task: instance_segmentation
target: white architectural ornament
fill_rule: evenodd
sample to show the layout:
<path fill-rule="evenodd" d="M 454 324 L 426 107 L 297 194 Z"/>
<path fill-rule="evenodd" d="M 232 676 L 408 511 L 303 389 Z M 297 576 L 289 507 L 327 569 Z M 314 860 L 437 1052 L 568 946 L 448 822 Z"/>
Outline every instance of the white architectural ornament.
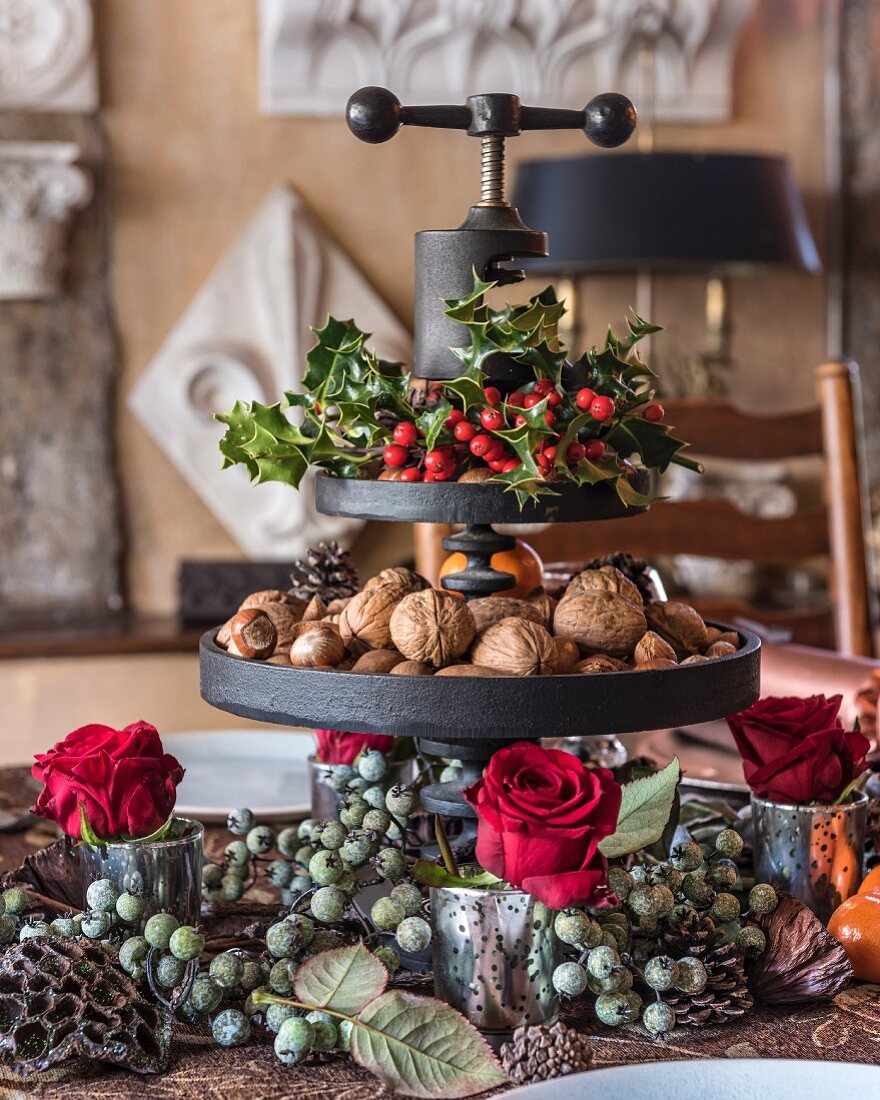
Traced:
<path fill-rule="evenodd" d="M 88 174 L 75 163 L 80 151 L 76 143 L 35 141 L 31 142 L 0 142 L 0 299 L 38 299 L 52 297 L 61 293 L 69 224 L 73 211 L 86 205 L 92 194 L 92 182 Z"/>
<path fill-rule="evenodd" d="M 0 108 L 80 112 L 94 111 L 98 105 L 98 83 L 91 0 L 0 0 Z"/>
<path fill-rule="evenodd" d="M 513 91 L 529 104 L 581 108 L 597 92 L 618 90 L 638 101 L 647 93 L 639 57 L 646 46 L 653 56 L 655 115 L 663 121 L 721 121 L 730 116 L 732 63 L 737 39 L 755 0 L 259 0 L 261 110 L 267 114 L 334 115 L 342 112 L 349 94 L 360 85 L 377 84 L 391 88 L 404 103 L 460 102 L 474 92 Z"/>
<path fill-rule="evenodd" d="M 346 539 L 361 525 L 354 521 L 324 516 L 315 511 L 311 486 L 306 482 L 301 493 L 277 482 L 251 486 L 244 468 L 223 469 L 218 444 L 224 427 L 212 419 L 214 412 L 229 411 L 237 400 L 275 403 L 286 389 L 298 389 L 307 351 L 313 342 L 310 325 L 323 323 L 329 312 L 340 318 L 352 317 L 373 336 L 370 342 L 383 357 L 406 362 L 411 358 L 411 337 L 355 266 L 324 231 L 302 198 L 287 185 L 272 192 L 183 314 L 126 399 L 129 408 L 250 558 L 293 559 L 322 539 Z"/>

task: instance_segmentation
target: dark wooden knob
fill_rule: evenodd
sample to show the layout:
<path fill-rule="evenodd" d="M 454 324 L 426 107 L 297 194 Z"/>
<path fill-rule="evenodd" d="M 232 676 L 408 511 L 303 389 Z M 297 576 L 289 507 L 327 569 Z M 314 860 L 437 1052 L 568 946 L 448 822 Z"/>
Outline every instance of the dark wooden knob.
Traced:
<path fill-rule="evenodd" d="M 604 148 L 611 148 L 619 146 L 626 142 L 635 130 L 637 123 L 637 115 L 635 107 L 627 97 L 619 93 L 610 92 L 600 94 L 591 99 L 585 109 L 584 132 L 593 143 Z"/>
<path fill-rule="evenodd" d="M 395 135 L 402 124 L 402 106 L 396 95 L 387 89 L 375 86 L 368 86 L 355 91 L 348 101 L 346 109 L 346 118 L 350 131 L 359 139 L 366 142 L 376 144 L 387 141 Z"/>

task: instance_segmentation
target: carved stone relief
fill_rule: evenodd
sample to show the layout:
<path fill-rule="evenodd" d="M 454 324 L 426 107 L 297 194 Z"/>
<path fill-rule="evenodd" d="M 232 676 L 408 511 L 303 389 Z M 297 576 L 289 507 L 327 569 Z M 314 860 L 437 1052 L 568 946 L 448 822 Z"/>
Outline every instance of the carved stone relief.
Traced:
<path fill-rule="evenodd" d="M 93 38 L 93 15 L 90 0 L 0 0 L 0 108 L 84 112 L 95 110 L 98 105 L 97 69 Z"/>

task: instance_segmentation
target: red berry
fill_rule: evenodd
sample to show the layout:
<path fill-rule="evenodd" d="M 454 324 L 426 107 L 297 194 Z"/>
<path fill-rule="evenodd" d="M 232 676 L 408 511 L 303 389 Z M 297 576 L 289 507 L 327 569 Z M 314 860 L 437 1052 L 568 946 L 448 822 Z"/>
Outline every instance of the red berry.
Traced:
<path fill-rule="evenodd" d="M 522 407 L 528 409 L 533 407 L 540 403 L 542 397 L 537 393 L 531 393 L 525 396 Z"/>
<path fill-rule="evenodd" d="M 455 425 L 465 419 L 463 411 L 453 409 L 450 413 L 444 423 L 447 428 L 453 429 Z"/>
<path fill-rule="evenodd" d="M 469 442 L 474 438 L 477 433 L 476 427 L 467 421 L 463 419 L 455 423 L 453 430 L 454 437 L 459 441 L 465 443 Z"/>
<path fill-rule="evenodd" d="M 496 407 L 500 405 L 502 396 L 500 390 L 493 386 L 484 387 L 484 397 L 487 404 L 492 407 Z"/>
<path fill-rule="evenodd" d="M 520 461 L 516 459 L 512 458 L 503 462 L 501 469 L 502 473 L 510 472 L 516 469 L 520 466 Z"/>
<path fill-rule="evenodd" d="M 521 391 L 515 391 L 508 399 L 508 404 L 515 407 L 524 407 L 525 394 Z"/>
<path fill-rule="evenodd" d="M 643 413 L 644 419 L 650 422 L 658 422 L 662 421 L 665 415 L 665 410 L 661 404 L 654 402 L 646 406 Z"/>
<path fill-rule="evenodd" d="M 485 457 L 487 453 L 493 446 L 496 441 L 491 437 L 484 433 L 480 433 L 473 438 L 470 442 L 469 448 L 471 453 L 478 457 Z"/>
<path fill-rule="evenodd" d="M 387 466 L 396 468 L 404 466 L 410 458 L 410 454 L 407 448 L 398 444 L 391 444 L 386 446 L 383 452 L 383 457 L 384 461 Z"/>
<path fill-rule="evenodd" d="M 514 419 L 514 426 L 519 427 L 523 426 L 527 424 L 527 419 L 521 414 L 517 414 Z"/>
<path fill-rule="evenodd" d="M 569 446 L 566 453 L 567 461 L 569 465 L 575 465 L 586 457 L 586 447 L 582 444 L 578 442 L 572 442 Z"/>
<path fill-rule="evenodd" d="M 600 459 L 604 456 L 607 447 L 603 441 L 596 439 L 590 439 L 585 446 L 585 457 L 590 461 L 596 461 Z"/>
<path fill-rule="evenodd" d="M 610 398 L 603 395 L 597 395 L 593 400 L 590 406 L 591 415 L 596 419 L 603 422 L 609 420 L 613 417 L 615 410 L 615 402 Z"/>
<path fill-rule="evenodd" d="M 545 448 L 543 452 L 543 456 L 549 466 L 555 462 L 557 451 L 556 445 Z"/>
<path fill-rule="evenodd" d="M 550 468 L 551 463 L 544 453 L 537 453 L 536 458 L 537 463 L 542 469 L 546 470 Z"/>
<path fill-rule="evenodd" d="M 435 449 L 448 458 L 454 457 L 455 449 L 454 445 L 450 445 L 441 445 Z"/>
<path fill-rule="evenodd" d="M 425 468 L 430 472 L 435 473 L 442 469 L 444 469 L 449 462 L 449 456 L 439 449 L 436 449 L 429 452 L 425 455 L 424 462 Z"/>
<path fill-rule="evenodd" d="M 417 482 L 421 480 L 421 473 L 418 467 L 413 466 L 402 469 L 399 480 L 405 482 Z"/>
<path fill-rule="evenodd" d="M 553 390 L 548 396 L 548 407 L 553 408 L 558 407 L 562 402 L 562 395 L 557 391 Z"/>
<path fill-rule="evenodd" d="M 497 460 L 503 457 L 507 457 L 506 449 L 503 442 L 498 439 L 492 439 L 490 447 L 485 456 L 486 461 Z"/>
<path fill-rule="evenodd" d="M 449 465 L 437 470 L 433 470 L 433 480 L 436 482 L 440 482 L 449 480 L 454 472 L 454 464 L 450 463 Z"/>
<path fill-rule="evenodd" d="M 552 410 L 548 409 L 545 413 L 543 418 L 545 423 L 549 426 L 553 426 L 556 421 L 556 417 Z"/>
<path fill-rule="evenodd" d="M 442 480 L 442 478 L 437 478 L 435 474 L 428 470 L 424 475 L 422 479 L 423 483 L 433 483 L 439 480 Z"/>
<path fill-rule="evenodd" d="M 411 446 L 416 442 L 418 435 L 417 429 L 415 424 L 411 422 L 402 421 L 395 426 L 393 433 L 393 438 L 396 443 L 406 447 Z"/>
<path fill-rule="evenodd" d="M 543 398 L 555 390 L 552 383 L 549 379 L 541 379 L 536 382 L 533 389 L 533 392 Z"/>
<path fill-rule="evenodd" d="M 426 396 L 426 401 L 433 403 L 435 403 L 443 396 L 443 391 L 441 387 L 436 387 L 436 386 L 429 389 Z"/>
<path fill-rule="evenodd" d="M 504 415 L 500 409 L 492 408 L 486 408 L 481 412 L 480 417 L 481 423 L 484 428 L 490 431 L 495 431 L 501 429 L 504 424 Z"/>
<path fill-rule="evenodd" d="M 576 403 L 579 409 L 583 411 L 588 411 L 596 397 L 596 393 L 591 389 L 586 387 L 579 390 L 576 396 Z"/>
<path fill-rule="evenodd" d="M 493 472 L 498 473 L 503 472 L 504 468 L 507 464 L 507 460 L 503 458 L 494 460 L 487 461 L 488 466 Z"/>

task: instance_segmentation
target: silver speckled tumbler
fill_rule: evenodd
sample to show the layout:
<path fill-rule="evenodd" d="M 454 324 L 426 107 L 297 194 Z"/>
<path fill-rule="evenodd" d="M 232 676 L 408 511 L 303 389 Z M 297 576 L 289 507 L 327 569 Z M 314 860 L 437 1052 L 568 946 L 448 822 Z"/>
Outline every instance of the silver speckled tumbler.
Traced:
<path fill-rule="evenodd" d="M 868 799 L 864 794 L 855 793 L 851 802 L 843 805 L 802 805 L 778 803 L 752 795 L 751 802 L 755 844 L 755 863 L 756 881 L 766 881 L 798 898 L 826 923 L 837 906 L 856 892 L 862 879 L 866 836 Z"/>
<path fill-rule="evenodd" d="M 517 890 L 439 887 L 431 889 L 431 912 L 434 931 L 433 958 L 435 994 L 462 1013 L 478 1028 L 488 1033 L 506 1033 L 523 1024 L 542 1024 L 554 1021 L 558 1013 L 558 997 L 552 985 L 552 973 L 560 961 L 559 943 L 553 930 L 554 912 L 527 893 Z"/>

